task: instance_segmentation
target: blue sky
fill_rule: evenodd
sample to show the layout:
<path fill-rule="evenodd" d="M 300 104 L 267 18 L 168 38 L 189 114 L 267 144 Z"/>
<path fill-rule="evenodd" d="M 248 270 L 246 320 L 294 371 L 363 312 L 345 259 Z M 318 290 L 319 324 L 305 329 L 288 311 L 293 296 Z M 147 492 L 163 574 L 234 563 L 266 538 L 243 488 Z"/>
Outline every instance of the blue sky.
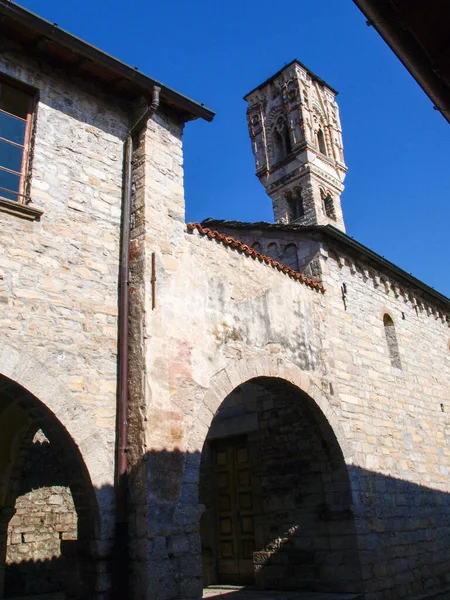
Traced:
<path fill-rule="evenodd" d="M 296 57 L 341 93 L 338 98 L 343 129 L 345 159 L 349 169 L 342 201 L 348 234 L 444 294 L 450 296 L 449 226 L 450 220 L 450 127 L 416 83 L 372 28 L 366 26 L 364 18 L 351 0 L 318 0 L 314 2 L 287 0 L 281 4 L 275 1 L 221 0 L 130 0 L 125 4 L 116 0 L 82 0 L 56 3 L 52 0 L 21 0 L 23 6 L 184 94 L 206 105 L 218 114 L 212 123 L 197 121 L 187 125 L 184 136 L 187 220 L 201 220 L 207 216 L 253 221 L 273 219 L 270 200 L 256 177 L 246 124 L 244 94 Z"/>

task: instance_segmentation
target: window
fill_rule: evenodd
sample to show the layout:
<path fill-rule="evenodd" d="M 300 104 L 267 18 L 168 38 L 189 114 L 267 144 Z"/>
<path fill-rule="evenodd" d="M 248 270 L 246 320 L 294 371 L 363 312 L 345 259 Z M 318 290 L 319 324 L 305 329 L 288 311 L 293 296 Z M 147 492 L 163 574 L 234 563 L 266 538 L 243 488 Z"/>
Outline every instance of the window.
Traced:
<path fill-rule="evenodd" d="M 323 190 L 321 190 L 321 194 L 322 198 L 324 213 L 325 211 L 326 216 L 334 220 L 336 220 L 335 206 L 334 205 L 333 199 L 330 193 Z"/>
<path fill-rule="evenodd" d="M 383 317 L 383 321 L 385 334 L 390 358 L 392 367 L 396 368 L 401 369 L 401 363 L 396 333 L 394 323 L 391 317 L 386 313 Z"/>
<path fill-rule="evenodd" d="M 278 163 L 284 158 L 285 154 L 284 150 L 283 139 L 280 133 L 275 129 L 273 133 L 273 160 L 274 164 Z"/>
<path fill-rule="evenodd" d="M 289 219 L 291 222 L 300 219 L 304 214 L 304 208 L 303 201 L 300 188 L 296 188 L 286 193 L 286 199 L 288 207 L 289 215 Z"/>
<path fill-rule="evenodd" d="M 288 129 L 283 118 L 279 117 L 273 128 L 272 135 L 272 142 L 273 146 L 272 151 L 273 164 L 275 164 L 286 158 L 291 151 L 292 148 Z"/>
<path fill-rule="evenodd" d="M 324 134 L 322 128 L 319 128 L 317 132 L 317 139 L 319 150 L 322 154 L 327 155 L 326 148 L 325 139 Z"/>
<path fill-rule="evenodd" d="M 1 77 L 0 82 L 0 197 L 21 203 L 26 203 L 27 195 L 27 172 L 29 153 L 29 146 L 34 98 L 23 86 L 14 84 L 8 79 Z"/>

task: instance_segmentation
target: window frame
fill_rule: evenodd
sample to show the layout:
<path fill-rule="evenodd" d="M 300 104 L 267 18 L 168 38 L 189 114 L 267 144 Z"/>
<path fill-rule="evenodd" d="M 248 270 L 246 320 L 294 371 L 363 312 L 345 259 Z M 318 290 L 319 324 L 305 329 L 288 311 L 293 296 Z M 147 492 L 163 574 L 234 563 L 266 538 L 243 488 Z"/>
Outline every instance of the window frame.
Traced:
<path fill-rule="evenodd" d="M 20 173 L 12 170 L 0 165 L 4 171 L 13 173 L 20 176 L 19 185 L 19 191 L 17 192 L 0 187 L 0 198 L 2 203 L 6 202 L 24 206 L 28 205 L 31 201 L 29 193 L 29 179 L 31 171 L 30 161 L 31 157 L 32 133 L 38 98 L 38 90 L 0 71 L 0 83 L 3 82 L 11 87 L 24 92 L 28 97 L 27 117 L 25 119 L 7 111 L 0 109 L 1 112 L 20 120 L 25 123 L 25 133 L 23 145 L 11 141 L 6 138 L 0 138 L 2 141 L 23 149 Z M 17 200 L 12 200 L 3 194 L 8 193 L 17 196 Z"/>
<path fill-rule="evenodd" d="M 333 195 L 328 191 L 326 191 L 322 188 L 320 188 L 320 192 L 322 201 L 322 206 L 324 215 L 329 219 L 333 221 L 337 221 L 335 201 Z"/>

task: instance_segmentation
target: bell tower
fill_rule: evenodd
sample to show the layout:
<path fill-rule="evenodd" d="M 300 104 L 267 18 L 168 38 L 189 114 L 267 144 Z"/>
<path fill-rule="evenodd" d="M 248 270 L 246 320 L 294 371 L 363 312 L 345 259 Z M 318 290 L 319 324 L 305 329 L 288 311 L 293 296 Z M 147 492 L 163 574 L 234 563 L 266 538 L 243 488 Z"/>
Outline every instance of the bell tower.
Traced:
<path fill-rule="evenodd" d="M 321 225 L 331 224 L 345 232 L 345 227 L 342 213 L 340 197 L 344 189 L 343 183 L 347 169 L 344 162 L 342 138 L 338 107 L 335 99 L 337 92 L 298 61 L 294 60 L 243 98 L 248 102 L 247 120 L 256 164 L 256 173 L 272 200 L 275 222 Z"/>

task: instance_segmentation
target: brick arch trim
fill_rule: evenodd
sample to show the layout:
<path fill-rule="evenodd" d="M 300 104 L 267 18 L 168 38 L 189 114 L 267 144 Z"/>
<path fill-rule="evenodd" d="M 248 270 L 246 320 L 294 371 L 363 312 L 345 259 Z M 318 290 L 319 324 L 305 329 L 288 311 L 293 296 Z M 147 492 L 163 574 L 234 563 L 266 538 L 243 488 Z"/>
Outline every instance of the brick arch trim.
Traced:
<path fill-rule="evenodd" d="M 73 442 L 78 449 L 88 474 L 92 486 L 97 489 L 106 485 L 111 488 L 111 500 L 113 492 L 112 482 L 113 472 L 113 467 L 108 458 L 109 454 L 106 447 L 102 450 L 102 446 L 106 446 L 106 442 L 97 428 L 91 411 L 77 401 L 66 387 L 60 382 L 38 361 L 33 357 L 9 344 L 3 342 L 0 337 L 0 374 L 18 384 L 42 403 L 65 429 Z M 111 475 L 111 482 L 105 480 L 109 471 Z M 113 525 L 102 522 L 103 526 L 107 529 Z"/>
<path fill-rule="evenodd" d="M 272 358 L 268 356 L 253 358 L 242 358 L 232 363 L 212 377 L 209 389 L 206 393 L 197 419 L 202 423 L 205 430 L 203 441 L 205 439 L 213 418 L 223 401 L 235 388 L 252 379 L 260 377 L 278 378 L 287 381 L 309 396 L 314 402 L 324 416 L 331 428 L 341 449 L 346 465 L 361 464 L 359 459 L 346 436 L 342 425 L 336 413 L 323 392 L 318 379 L 303 371 L 296 365 L 281 359 Z M 198 435 L 188 441 L 193 447 L 198 441 Z M 199 448 L 190 447 L 189 450 L 198 450 Z"/>

